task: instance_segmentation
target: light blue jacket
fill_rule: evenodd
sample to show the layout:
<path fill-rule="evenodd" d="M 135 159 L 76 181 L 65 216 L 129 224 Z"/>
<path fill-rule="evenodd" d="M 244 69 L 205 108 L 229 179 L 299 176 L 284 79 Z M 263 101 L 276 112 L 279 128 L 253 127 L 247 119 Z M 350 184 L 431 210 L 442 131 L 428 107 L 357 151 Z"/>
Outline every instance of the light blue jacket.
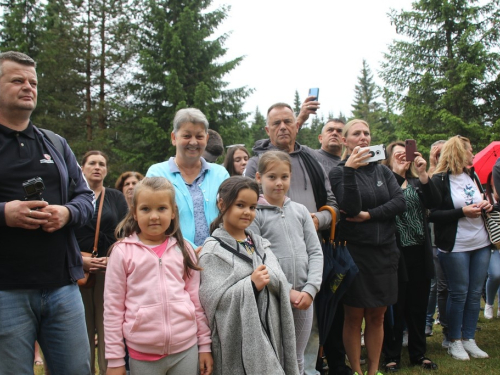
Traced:
<path fill-rule="evenodd" d="M 198 247 L 194 244 L 195 234 L 195 226 L 193 201 L 180 172 L 172 172 L 168 161 L 164 162 L 155 164 L 150 167 L 147 172 L 146 177 L 165 177 L 174 185 L 179 213 L 180 226 L 184 239 L 189 241 L 193 248 Z M 219 186 L 225 179 L 229 178 L 229 174 L 225 168 L 219 165 L 211 163 L 206 163 L 207 169 L 204 179 L 200 186 L 204 197 L 204 213 L 209 227 L 212 221 L 216 218 L 219 212 L 216 203 L 216 198 Z"/>

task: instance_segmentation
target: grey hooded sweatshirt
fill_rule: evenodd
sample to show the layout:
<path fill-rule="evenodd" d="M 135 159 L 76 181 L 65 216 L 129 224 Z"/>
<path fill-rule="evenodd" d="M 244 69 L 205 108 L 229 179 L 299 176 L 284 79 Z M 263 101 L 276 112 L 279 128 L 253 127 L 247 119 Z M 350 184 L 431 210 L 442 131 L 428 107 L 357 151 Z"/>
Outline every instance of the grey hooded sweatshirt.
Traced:
<path fill-rule="evenodd" d="M 291 183 L 287 195 L 293 201 L 304 205 L 310 213 L 314 213 L 318 220 L 320 230 L 329 230 L 332 220 L 330 212 L 325 210 L 325 211 L 318 212 L 313 190 L 315 188 L 312 184 L 309 176 L 299 155 L 301 153 L 307 153 L 313 156 L 317 161 L 317 156 L 314 150 L 295 142 L 294 151 L 289 154 L 292 164 L 292 176 Z M 253 147 L 253 151 L 256 156 L 250 158 L 246 167 L 244 175 L 254 179 L 257 171 L 259 156 L 269 150 L 280 150 L 271 143 L 269 139 L 257 141 Z M 324 175 L 324 183 L 327 195 L 327 200 L 326 205 L 331 206 L 336 212 L 336 217 L 340 219 L 340 214 L 335 196 L 332 192 L 328 175 L 323 169 Z M 318 160 L 318 164 L 323 168 L 321 163 Z"/>
<path fill-rule="evenodd" d="M 286 196 L 283 208 L 268 203 L 262 194 L 259 199 L 255 219 L 248 229 L 271 242 L 271 250 L 278 259 L 281 267 L 292 289 L 307 292 L 314 299 L 321 286 L 323 269 L 323 255 L 321 245 L 316 232 L 313 221 L 307 209 L 304 205 L 294 202 Z"/>

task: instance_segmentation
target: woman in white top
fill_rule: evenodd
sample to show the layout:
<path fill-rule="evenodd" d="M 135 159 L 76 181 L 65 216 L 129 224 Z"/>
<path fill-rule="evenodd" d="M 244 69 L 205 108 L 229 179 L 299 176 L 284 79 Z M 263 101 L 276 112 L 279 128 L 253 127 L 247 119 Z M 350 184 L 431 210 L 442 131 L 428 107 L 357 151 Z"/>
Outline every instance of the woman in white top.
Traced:
<path fill-rule="evenodd" d="M 472 148 L 469 139 L 461 136 L 454 136 L 444 144 L 439 162 L 431 179 L 441 192 L 442 200 L 441 206 L 432 211 L 430 218 L 435 224 L 435 243 L 439 250 L 438 257 L 448 281 L 449 295 L 447 310 L 449 335 L 451 342 L 448 352 L 454 359 L 469 360 L 469 355 L 475 358 L 488 358 L 488 354 L 477 347 L 474 338 L 480 307 L 480 301 L 489 263 L 491 244 L 481 215 L 482 211 L 490 212 L 493 207 L 482 195 L 476 181 L 475 172 L 471 169 L 473 158 Z"/>

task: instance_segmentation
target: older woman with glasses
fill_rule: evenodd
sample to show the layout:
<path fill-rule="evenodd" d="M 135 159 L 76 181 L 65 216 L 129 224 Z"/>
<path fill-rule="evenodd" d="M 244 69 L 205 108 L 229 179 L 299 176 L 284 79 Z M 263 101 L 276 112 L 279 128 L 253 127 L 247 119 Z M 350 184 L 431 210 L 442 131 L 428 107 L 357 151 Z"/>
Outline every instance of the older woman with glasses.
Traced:
<path fill-rule="evenodd" d="M 490 212 L 494 207 L 482 197 L 475 174 L 471 168 L 473 160 L 472 146 L 468 138 L 454 135 L 443 146 L 440 158 L 432 179 L 442 196 L 442 201 L 439 207 L 432 210 L 430 218 L 435 224 L 435 243 L 439 250 L 438 257 L 448 282 L 449 295 L 447 307 L 448 333 L 451 342 L 448 351 L 453 358 L 459 360 L 470 360 L 469 355 L 475 358 L 488 358 L 488 354 L 478 347 L 474 339 L 480 308 L 480 301 L 491 255 L 491 244 L 481 215 L 483 211 Z"/>

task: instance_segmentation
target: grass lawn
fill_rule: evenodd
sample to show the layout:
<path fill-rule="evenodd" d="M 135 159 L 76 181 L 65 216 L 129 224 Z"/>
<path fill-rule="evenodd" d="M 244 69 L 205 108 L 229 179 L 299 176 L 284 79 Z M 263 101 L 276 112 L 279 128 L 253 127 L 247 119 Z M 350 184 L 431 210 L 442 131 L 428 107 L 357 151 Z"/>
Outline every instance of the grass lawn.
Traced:
<path fill-rule="evenodd" d="M 407 350 L 403 348 L 402 368 L 398 372 L 398 374 L 405 375 L 427 374 L 446 375 L 500 375 L 500 319 L 496 318 L 489 320 L 484 319 L 483 314 L 481 310 L 478 326 L 482 329 L 476 334 L 476 339 L 478 346 L 489 354 L 490 359 L 475 359 L 473 358 L 469 361 L 460 361 L 452 359 L 447 353 L 447 349 L 441 347 L 443 337 L 440 325 L 433 325 L 434 335 L 427 338 L 427 356 L 440 366 L 437 371 L 424 370 L 417 367 L 410 367 Z M 44 375 L 43 367 L 37 366 L 35 369 L 35 375 Z M 494 311 L 494 315 L 496 315 L 497 308 L 495 304 Z M 366 370 L 366 366 L 363 366 L 363 370 Z"/>

